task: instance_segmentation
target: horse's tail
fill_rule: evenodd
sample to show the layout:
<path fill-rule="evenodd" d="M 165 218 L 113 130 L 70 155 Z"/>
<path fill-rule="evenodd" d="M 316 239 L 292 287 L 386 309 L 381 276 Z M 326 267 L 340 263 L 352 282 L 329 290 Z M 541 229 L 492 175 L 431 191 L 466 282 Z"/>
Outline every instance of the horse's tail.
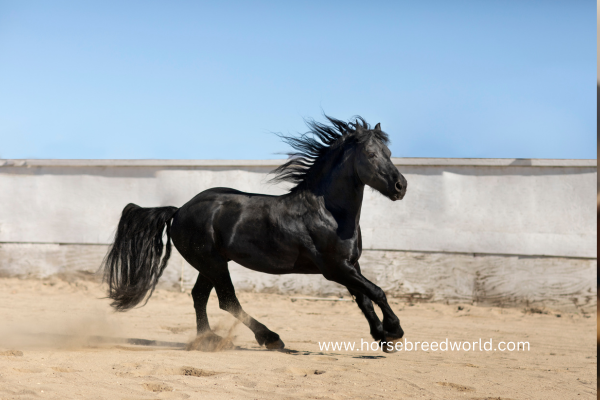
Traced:
<path fill-rule="evenodd" d="M 146 298 L 146 303 L 153 291 L 166 266 L 171 253 L 170 232 L 170 220 L 179 208 L 173 207 L 143 208 L 131 203 L 124 208 L 117 230 L 114 242 L 103 262 L 104 280 L 108 285 L 108 297 L 114 301 L 110 304 L 118 311 L 125 311 L 137 305 Z M 166 224 L 166 250 L 163 258 L 163 233 Z"/>

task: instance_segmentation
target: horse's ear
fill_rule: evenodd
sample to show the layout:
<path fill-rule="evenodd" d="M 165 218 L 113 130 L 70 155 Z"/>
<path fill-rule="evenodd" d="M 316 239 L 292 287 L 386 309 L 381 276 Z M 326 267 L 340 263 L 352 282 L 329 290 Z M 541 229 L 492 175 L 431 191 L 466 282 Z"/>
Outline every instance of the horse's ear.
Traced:
<path fill-rule="evenodd" d="M 381 130 L 381 126 L 380 123 L 377 123 L 374 129 L 377 130 Z"/>

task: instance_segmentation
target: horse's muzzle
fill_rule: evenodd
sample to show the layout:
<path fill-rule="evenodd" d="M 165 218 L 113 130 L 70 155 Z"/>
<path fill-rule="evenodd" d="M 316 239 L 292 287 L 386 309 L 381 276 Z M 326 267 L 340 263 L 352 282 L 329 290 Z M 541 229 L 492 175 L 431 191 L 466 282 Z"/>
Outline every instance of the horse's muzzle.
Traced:
<path fill-rule="evenodd" d="M 407 187 L 407 183 L 406 179 L 402 176 L 400 176 L 400 177 L 396 182 L 394 188 L 394 192 L 390 197 L 393 201 L 400 200 L 405 196 Z"/>

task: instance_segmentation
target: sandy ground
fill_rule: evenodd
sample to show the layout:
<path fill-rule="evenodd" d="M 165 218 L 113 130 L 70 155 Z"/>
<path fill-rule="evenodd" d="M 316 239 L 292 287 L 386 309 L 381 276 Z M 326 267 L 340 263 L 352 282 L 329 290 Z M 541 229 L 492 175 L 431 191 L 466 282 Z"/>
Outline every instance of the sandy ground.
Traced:
<path fill-rule="evenodd" d="M 318 342 L 371 340 L 366 322 L 354 302 L 293 300 L 288 296 L 269 294 L 239 294 L 246 311 L 280 335 L 291 352 L 268 351 L 258 346 L 249 330 L 241 324 L 233 329 L 235 349 L 218 352 L 207 352 L 89 341 L 88 335 L 140 338 L 173 342 L 189 342 L 194 336 L 194 313 L 190 294 L 158 290 L 145 307 L 118 314 L 112 313 L 98 283 L 86 281 L 0 279 L 0 399 L 277 399 L 421 398 L 426 399 L 579 399 L 597 398 L 596 315 L 558 313 L 547 310 L 543 313 L 469 305 L 409 304 L 403 301 L 391 301 L 400 318 L 408 341 L 488 341 L 491 337 L 494 347 L 501 341 L 529 341 L 531 351 L 416 351 L 385 354 L 380 351 L 320 350 Z M 219 309 L 214 296 L 209 303 L 209 318 L 222 334 L 234 325 L 234 319 Z"/>

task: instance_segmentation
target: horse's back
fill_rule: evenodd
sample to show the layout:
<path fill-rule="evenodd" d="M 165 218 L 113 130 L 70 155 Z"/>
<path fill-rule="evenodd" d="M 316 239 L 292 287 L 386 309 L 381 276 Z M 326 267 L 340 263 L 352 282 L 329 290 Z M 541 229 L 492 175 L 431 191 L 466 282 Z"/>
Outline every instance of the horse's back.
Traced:
<path fill-rule="evenodd" d="M 194 205 L 197 201 L 216 200 L 223 199 L 232 197 L 235 198 L 244 197 L 248 198 L 255 197 L 272 198 L 277 196 L 268 195 L 264 194 L 252 193 L 244 192 L 236 189 L 225 187 L 215 187 L 206 190 L 198 194 L 187 203 L 183 207 Z"/>
<path fill-rule="evenodd" d="M 217 254 L 227 260 L 232 260 L 249 268 L 270 273 L 290 273 L 298 257 L 302 239 L 305 235 L 303 224 L 299 219 L 290 217 L 290 206 L 283 196 L 276 196 L 248 193 L 228 188 L 212 188 L 199 194 L 183 206 L 175 216 L 172 225 L 172 233 L 173 243 L 186 259 L 198 257 L 202 258 Z"/>
<path fill-rule="evenodd" d="M 216 187 L 201 192 L 181 207 L 177 215 L 188 216 L 192 214 L 201 216 L 209 210 L 220 207 L 226 206 L 230 206 L 238 204 L 242 206 L 246 204 L 252 199 L 267 199 L 271 200 L 277 197 L 269 195 L 244 192 L 235 189 L 223 187 Z"/>
<path fill-rule="evenodd" d="M 173 218 L 172 225 L 172 232 L 174 243 L 179 242 L 178 238 L 183 235 L 188 236 L 194 236 L 200 231 L 210 230 L 212 223 L 217 212 L 224 207 L 234 210 L 243 206 L 249 197 L 256 196 L 256 194 L 243 192 L 235 189 L 223 187 L 216 187 L 204 191 L 198 194 L 180 208 Z"/>

